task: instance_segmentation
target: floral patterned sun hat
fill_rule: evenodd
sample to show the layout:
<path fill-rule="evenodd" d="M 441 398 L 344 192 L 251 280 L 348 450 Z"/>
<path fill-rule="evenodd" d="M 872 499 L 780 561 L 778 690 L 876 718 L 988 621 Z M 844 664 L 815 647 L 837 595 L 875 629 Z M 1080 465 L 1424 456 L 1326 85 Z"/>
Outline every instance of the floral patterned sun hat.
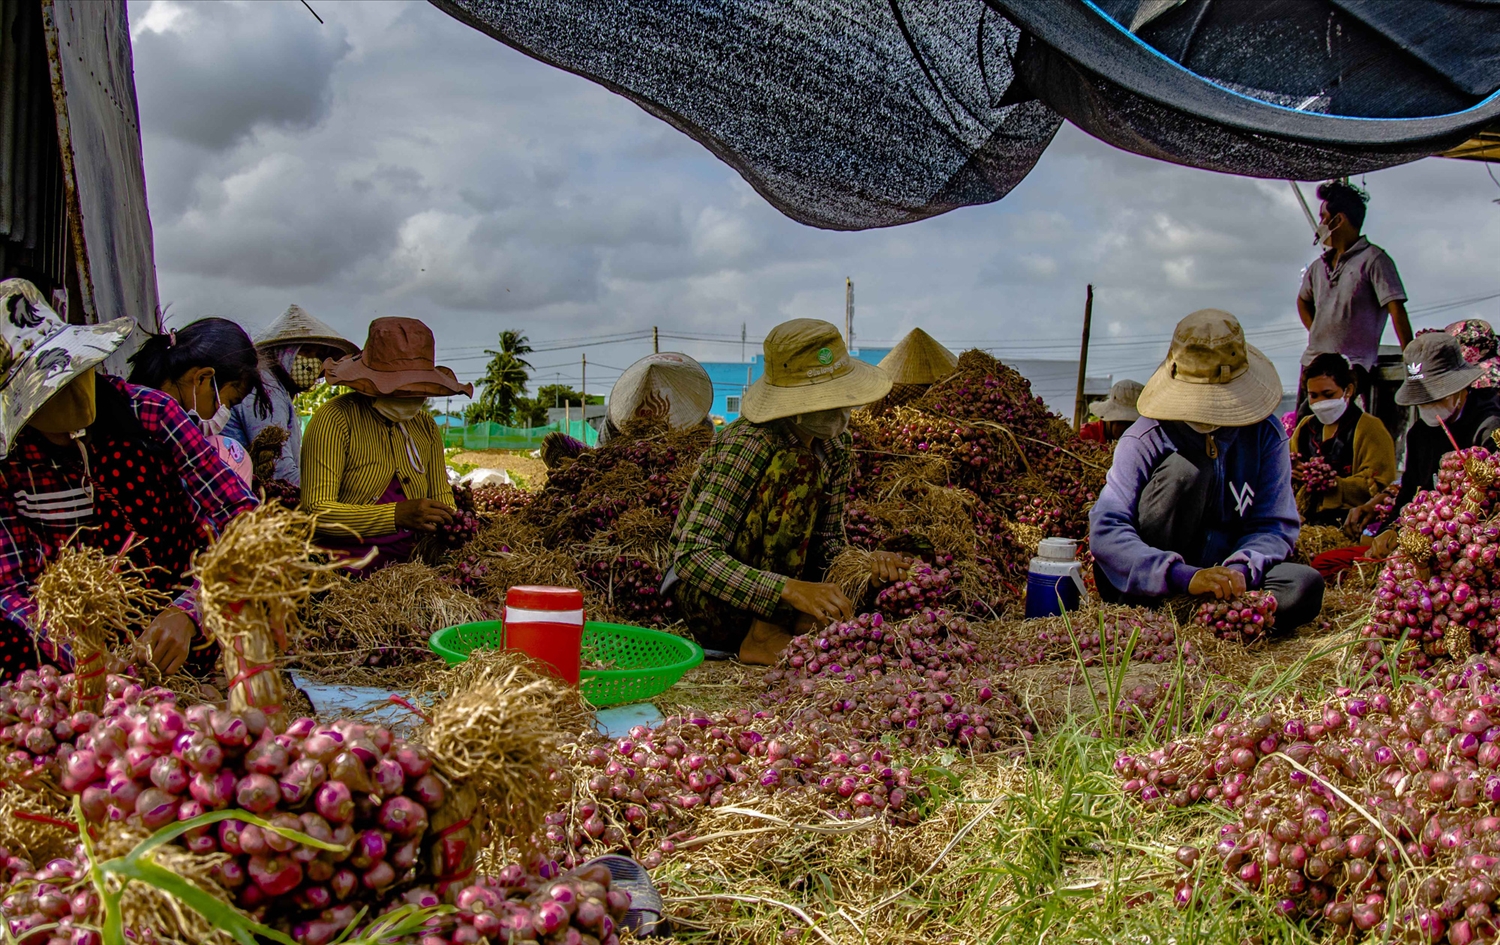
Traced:
<path fill-rule="evenodd" d="M 132 320 L 124 317 L 100 324 L 70 325 L 62 320 L 33 283 L 20 279 L 0 280 L 0 460 L 7 455 L 19 432 L 42 405 L 80 374 L 95 367 L 122 345 L 135 326 Z"/>

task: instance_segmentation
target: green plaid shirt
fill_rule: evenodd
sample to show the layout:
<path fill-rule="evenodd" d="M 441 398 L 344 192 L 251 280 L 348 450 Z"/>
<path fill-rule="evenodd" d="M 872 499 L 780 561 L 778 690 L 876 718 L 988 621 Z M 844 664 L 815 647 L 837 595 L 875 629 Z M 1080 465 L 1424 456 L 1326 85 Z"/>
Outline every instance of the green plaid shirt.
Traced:
<path fill-rule="evenodd" d="M 673 534 L 673 564 L 679 579 L 732 606 L 769 619 L 778 606 L 786 577 L 753 568 L 734 559 L 729 552 L 758 484 L 774 454 L 800 442 L 783 423 L 754 424 L 742 418 L 725 427 L 702 457 L 682 501 Z M 829 465 L 829 493 L 824 496 L 813 538 L 828 562 L 845 547 L 844 510 L 851 472 L 850 437 L 846 432 L 837 441 L 823 441 L 823 457 Z"/>

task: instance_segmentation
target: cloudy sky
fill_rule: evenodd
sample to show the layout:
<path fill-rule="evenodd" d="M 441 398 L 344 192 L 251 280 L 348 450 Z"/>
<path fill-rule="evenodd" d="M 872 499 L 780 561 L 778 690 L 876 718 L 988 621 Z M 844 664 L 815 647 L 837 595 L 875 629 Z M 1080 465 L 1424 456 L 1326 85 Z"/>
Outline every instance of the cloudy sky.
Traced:
<path fill-rule="evenodd" d="M 1293 304 L 1301 270 L 1313 256 L 1310 231 L 1286 183 L 1240 179 L 1159 163 L 1114 150 L 1066 125 L 1029 177 L 1004 201 L 905 226 L 856 234 L 820 231 L 785 219 L 706 150 L 631 104 L 582 79 L 535 62 L 421 3 L 312 1 L 323 26 L 296 0 L 200 3 L 134 0 L 129 3 L 160 291 L 172 325 L 213 313 L 238 320 L 254 333 L 294 301 L 359 341 L 370 317 L 406 314 L 424 319 L 437 334 L 440 359 L 471 380 L 500 329 L 520 328 L 537 344 L 596 340 L 533 355 L 540 382 L 578 382 L 580 353 L 589 356 L 589 390 L 600 393 L 650 342 L 600 343 L 598 336 L 649 328 L 701 338 L 759 338 L 778 321 L 806 315 L 843 323 L 844 277 L 856 283 L 856 337 L 874 347 L 920 325 L 955 349 L 982 345 L 1002 356 L 1075 358 L 1086 283 L 1097 287 L 1091 373 L 1146 378 L 1179 317 L 1207 305 L 1235 312 L 1288 380 L 1305 340 Z M 1373 197 L 1366 231 L 1395 258 L 1409 291 L 1414 325 L 1439 325 L 1466 315 L 1500 319 L 1500 297 L 1500 188 L 1480 164 L 1430 159 L 1363 178 Z M 738 340 L 675 342 L 700 359 L 739 361 Z"/>

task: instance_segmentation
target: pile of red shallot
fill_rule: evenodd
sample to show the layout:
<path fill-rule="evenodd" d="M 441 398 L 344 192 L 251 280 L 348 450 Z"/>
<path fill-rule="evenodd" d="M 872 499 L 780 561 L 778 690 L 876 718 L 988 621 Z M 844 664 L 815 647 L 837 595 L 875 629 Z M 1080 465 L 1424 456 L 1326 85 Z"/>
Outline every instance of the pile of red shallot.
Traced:
<path fill-rule="evenodd" d="M 1123 753 L 1115 764 L 1126 791 L 1149 808 L 1215 803 L 1233 812 L 1209 852 L 1218 866 L 1246 887 L 1274 898 L 1284 915 L 1302 916 L 1403 941 L 1468 943 L 1493 940 L 1500 928 L 1500 889 L 1493 878 L 1500 863 L 1500 818 L 1492 814 L 1500 798 L 1500 658 L 1485 655 L 1453 668 L 1435 685 L 1411 682 L 1391 690 L 1339 691 L 1330 702 L 1314 706 L 1295 696 L 1254 717 L 1235 715 L 1213 726 L 1205 736 L 1175 741 L 1138 757 Z M 1191 879 L 1183 877 L 1176 898 L 1185 905 L 1197 894 Z M 1191 867 L 1203 851 L 1190 847 L 1178 852 L 1179 863 Z M 1393 883 L 1402 875 L 1411 877 L 1404 896 L 1391 899 Z"/>
<path fill-rule="evenodd" d="M 1399 531 L 1398 549 L 1380 575 L 1376 591 L 1376 609 L 1371 623 L 1365 629 L 1367 667 L 1376 668 L 1382 664 L 1385 641 L 1405 638 L 1411 645 L 1406 652 L 1414 669 L 1426 672 L 1438 657 L 1451 656 L 1461 659 L 1476 650 L 1490 653 L 1500 648 L 1500 621 L 1495 605 L 1500 598 L 1500 571 L 1495 564 L 1500 553 L 1500 525 L 1489 520 L 1500 491 L 1500 458 L 1479 447 L 1448 454 L 1442 461 L 1435 489 L 1418 492 L 1402 511 L 1394 527 Z"/>
<path fill-rule="evenodd" d="M 288 928 L 342 903 L 377 904 L 396 886 L 423 878 L 446 882 L 459 873 L 465 853 L 426 835 L 430 816 L 442 806 L 447 789 L 424 748 L 395 737 L 388 729 L 342 719 L 326 726 L 301 718 L 279 734 L 268 728 L 264 714 L 255 709 L 239 714 L 201 704 L 180 710 L 174 693 L 112 675 L 107 682 L 107 700 L 99 713 L 68 711 L 72 677 L 50 668 L 26 671 L 0 689 L 0 714 L 10 770 L 33 776 L 50 774 L 66 793 L 79 796 L 85 818 L 96 825 L 137 824 L 147 832 L 215 810 L 239 809 L 346 849 L 337 853 L 295 843 L 275 833 L 233 819 L 187 833 L 181 843 L 195 853 L 225 852 L 232 857 L 218 867 L 218 878 L 246 909 Z M 315 937 L 302 938 L 310 945 L 324 945 Z"/>
<path fill-rule="evenodd" d="M 1294 452 L 1292 456 L 1292 480 L 1294 485 L 1306 489 L 1310 495 L 1317 495 L 1338 487 L 1338 474 L 1328 463 L 1325 457 L 1319 454 L 1304 457 Z"/>
<path fill-rule="evenodd" d="M 478 878 L 447 898 L 426 887 L 414 887 L 385 898 L 365 921 L 366 927 L 402 903 L 431 908 L 451 901 L 457 911 L 429 918 L 417 935 L 381 939 L 389 945 L 477 945 L 482 941 L 547 945 L 616 945 L 632 901 L 628 892 L 612 888 L 612 878 L 605 867 L 591 864 L 564 875 L 554 861 L 539 861 L 527 869 L 512 863 L 493 876 Z M 20 945 L 101 945 L 100 927 L 103 923 L 100 899 L 90 883 L 88 854 L 80 844 L 71 857 L 54 859 L 37 870 L 27 859 L 0 848 L 0 908 L 11 936 Z M 339 937 L 358 921 L 360 909 L 355 903 L 339 903 L 291 925 L 290 936 L 300 942 L 327 942 Z M 137 941 L 153 941 L 152 929 L 127 930 Z"/>
<path fill-rule="evenodd" d="M 1270 592 L 1250 590 L 1232 598 L 1206 601 L 1195 611 L 1194 622 L 1208 629 L 1221 639 L 1244 644 L 1250 644 L 1266 636 L 1274 626 L 1277 601 Z"/>

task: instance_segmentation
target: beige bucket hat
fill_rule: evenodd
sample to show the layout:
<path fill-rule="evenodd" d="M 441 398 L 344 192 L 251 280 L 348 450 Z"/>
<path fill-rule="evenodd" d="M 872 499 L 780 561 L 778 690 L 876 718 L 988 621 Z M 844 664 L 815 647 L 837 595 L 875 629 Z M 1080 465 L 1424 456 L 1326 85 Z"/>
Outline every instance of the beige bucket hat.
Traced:
<path fill-rule="evenodd" d="M 253 341 L 258 348 L 269 348 L 297 344 L 321 345 L 338 351 L 343 355 L 352 355 L 360 351 L 359 346 L 341 336 L 329 326 L 297 305 L 293 304 Z"/>
<path fill-rule="evenodd" d="M 699 362 L 685 354 L 677 352 L 652 353 L 636 361 L 623 372 L 612 387 L 608 400 L 608 418 L 618 428 L 623 428 L 646 400 L 654 394 L 663 399 L 670 408 L 666 418 L 670 427 L 681 429 L 700 423 L 706 418 L 713 404 L 713 386 L 709 375 Z"/>
<path fill-rule="evenodd" d="M 48 400 L 83 373 L 101 363 L 125 342 L 136 325 L 128 316 L 99 324 L 71 325 L 63 321 L 32 282 L 15 278 L 0 281 L 0 460 L 7 456 L 21 429 Z"/>
<path fill-rule="evenodd" d="M 1191 422 L 1221 426 L 1247 426 L 1263 420 L 1272 413 L 1283 397 L 1279 376 L 1272 362 L 1261 352 L 1246 342 L 1242 327 L 1232 314 L 1216 309 L 1203 309 L 1189 315 L 1177 324 L 1166 359 L 1145 385 L 1136 404 L 1140 415 L 1153 419 Z"/>
<path fill-rule="evenodd" d="M 881 361 L 878 366 L 885 371 L 894 385 L 930 385 L 953 373 L 957 367 L 958 357 L 920 328 L 915 328 L 904 337 Z"/>
<path fill-rule="evenodd" d="M 1107 399 L 1093 402 L 1090 406 L 1091 412 L 1102 421 L 1111 422 L 1132 422 L 1140 418 L 1138 407 L 1138 401 L 1144 385 L 1137 381 L 1126 379 L 1113 383 Z"/>
<path fill-rule="evenodd" d="M 764 341 L 765 373 L 747 389 L 742 401 L 742 416 L 756 424 L 806 413 L 869 404 L 886 395 L 891 387 L 891 380 L 882 369 L 851 357 L 838 330 L 832 323 L 815 319 L 794 319 L 774 327 Z"/>

